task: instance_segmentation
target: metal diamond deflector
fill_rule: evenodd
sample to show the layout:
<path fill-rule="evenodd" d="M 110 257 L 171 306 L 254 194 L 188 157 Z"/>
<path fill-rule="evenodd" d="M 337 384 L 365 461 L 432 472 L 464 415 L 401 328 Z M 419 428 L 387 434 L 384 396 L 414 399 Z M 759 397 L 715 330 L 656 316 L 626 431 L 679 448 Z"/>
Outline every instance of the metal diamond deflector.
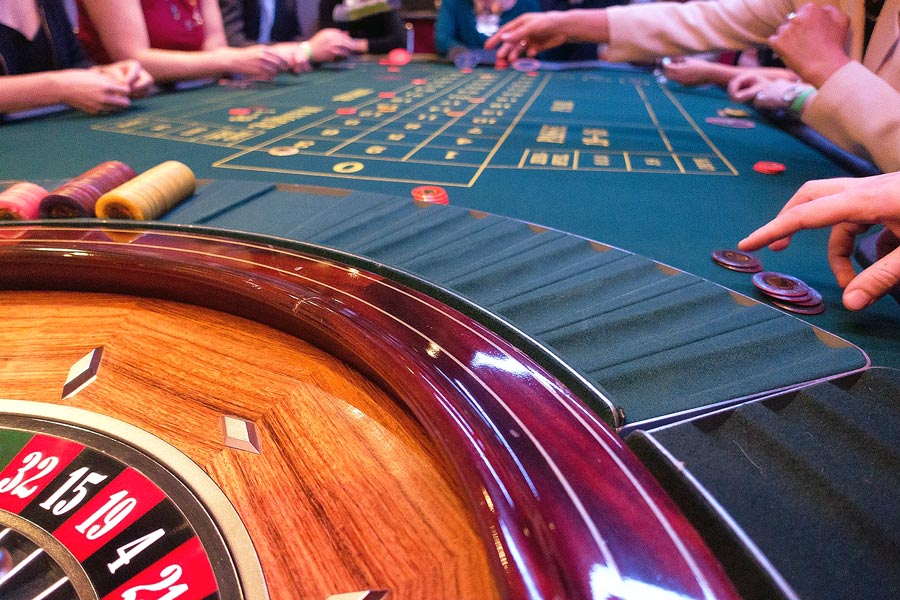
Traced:
<path fill-rule="evenodd" d="M 102 346 L 92 350 L 73 365 L 70 369 L 62 391 L 61 399 L 67 399 L 76 394 L 90 384 L 95 380 L 98 372 L 103 352 Z"/>
<path fill-rule="evenodd" d="M 256 427 L 253 422 L 231 416 L 222 416 L 222 426 L 225 446 L 232 448 L 258 454 L 262 451 Z"/>

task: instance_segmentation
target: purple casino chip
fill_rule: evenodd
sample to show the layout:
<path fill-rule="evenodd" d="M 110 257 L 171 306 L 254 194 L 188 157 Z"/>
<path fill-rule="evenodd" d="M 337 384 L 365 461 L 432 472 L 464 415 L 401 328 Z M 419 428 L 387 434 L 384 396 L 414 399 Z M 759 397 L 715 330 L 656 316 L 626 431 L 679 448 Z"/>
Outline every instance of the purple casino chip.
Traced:
<path fill-rule="evenodd" d="M 808 316 L 822 314 L 825 310 L 825 305 L 821 302 L 813 305 L 797 304 L 789 302 L 772 299 L 772 304 L 784 310 L 797 314 Z"/>
<path fill-rule="evenodd" d="M 716 116 L 714 117 L 707 117 L 704 122 L 717 126 L 729 128 L 746 129 L 755 127 L 755 123 L 750 120 L 741 118 L 725 117 Z"/>
<path fill-rule="evenodd" d="M 736 271 L 748 273 L 754 273 L 762 271 L 762 265 L 758 258 L 750 254 L 741 251 L 730 249 L 719 249 L 712 252 L 712 258 L 716 263 L 725 268 Z"/>
<path fill-rule="evenodd" d="M 768 271 L 762 271 L 754 275 L 752 279 L 754 285 L 764 293 L 777 298 L 786 299 L 804 297 L 809 295 L 811 288 L 803 281 L 795 277 L 780 273 Z"/>
<path fill-rule="evenodd" d="M 512 62 L 512 67 L 516 70 L 522 72 L 533 72 L 539 70 L 541 65 L 540 61 L 538 59 L 530 58 L 519 58 Z"/>

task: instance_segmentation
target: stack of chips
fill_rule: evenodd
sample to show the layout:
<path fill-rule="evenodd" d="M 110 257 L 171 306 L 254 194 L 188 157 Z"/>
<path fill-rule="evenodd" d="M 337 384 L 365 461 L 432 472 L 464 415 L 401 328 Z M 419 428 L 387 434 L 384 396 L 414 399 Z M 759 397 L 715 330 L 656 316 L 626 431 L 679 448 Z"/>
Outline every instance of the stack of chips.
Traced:
<path fill-rule="evenodd" d="M 65 184 L 51 191 L 41 202 L 39 208 L 39 214 L 41 218 L 69 218 L 92 217 L 95 213 L 95 206 L 99 198 L 105 193 L 135 177 L 136 173 L 127 165 L 119 161 L 107 161 L 96 166 Z"/>
<path fill-rule="evenodd" d="M 418 202 L 437 204 L 449 204 L 449 196 L 443 187 L 427 185 L 414 188 L 411 192 L 413 199 Z"/>
<path fill-rule="evenodd" d="M 713 251 L 712 256 L 713 260 L 721 266 L 730 270 L 746 273 L 754 273 L 752 281 L 757 288 L 771 300 L 772 304 L 787 311 L 805 315 L 814 315 L 822 313 L 825 309 L 822 297 L 818 292 L 796 277 L 780 273 L 762 270 L 761 262 L 755 256 L 738 250 L 724 249 Z"/>
<path fill-rule="evenodd" d="M 713 260 L 718 264 L 730 270 L 748 273 L 756 273 L 762 271 L 762 265 L 758 258 L 750 254 L 736 250 L 726 249 L 713 251 L 712 256 Z"/>
<path fill-rule="evenodd" d="M 144 172 L 116 188 L 104 194 L 96 201 L 96 217 L 110 219 L 152 220 L 159 217 L 176 205 L 193 195 L 196 190 L 196 178 L 191 169 L 182 163 L 175 161 L 166 161 Z"/>
<path fill-rule="evenodd" d="M 39 215 L 39 206 L 41 202 L 49 193 L 41 186 L 27 182 L 18 182 L 0 193 L 0 220 L 30 220 L 37 219 Z"/>
<path fill-rule="evenodd" d="M 818 292 L 796 277 L 775 272 L 764 271 L 756 273 L 753 277 L 753 283 L 760 291 L 769 297 L 774 305 L 785 310 L 799 314 L 808 315 L 814 315 L 822 313 L 825 309 L 822 297 Z"/>

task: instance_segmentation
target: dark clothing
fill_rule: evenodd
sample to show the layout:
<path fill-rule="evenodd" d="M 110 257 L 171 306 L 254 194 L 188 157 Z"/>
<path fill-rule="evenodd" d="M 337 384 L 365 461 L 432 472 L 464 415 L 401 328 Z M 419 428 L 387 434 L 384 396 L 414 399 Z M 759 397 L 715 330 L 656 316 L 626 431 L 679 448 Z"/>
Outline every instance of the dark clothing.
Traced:
<path fill-rule="evenodd" d="M 473 0 L 442 0 L 435 25 L 434 36 L 436 52 L 443 56 L 452 56 L 461 49 L 482 49 L 488 36 L 478 31 Z M 538 0 L 518 0 L 511 8 L 500 14 L 498 26 L 502 26 L 524 13 L 540 11 Z"/>
<path fill-rule="evenodd" d="M 355 21 L 341 22 L 336 22 L 333 16 L 334 8 L 341 3 L 340 0 L 320 0 L 319 9 L 319 28 L 336 28 L 344 30 L 354 39 L 368 39 L 369 53 L 374 54 L 384 54 L 395 48 L 402 48 L 406 46 L 405 29 L 396 10 L 391 10 L 366 17 Z"/>
<path fill-rule="evenodd" d="M 76 37 L 64 6 L 61 0 L 38 0 L 37 4 L 41 20 L 41 26 L 34 40 L 28 40 L 19 32 L 0 24 L 0 75 L 14 75 L 61 69 L 90 67 L 91 64 Z"/>
<path fill-rule="evenodd" d="M 574 42 L 563 44 L 557 47 L 546 50 L 541 53 L 540 58 L 547 61 L 575 61 L 598 60 L 597 44 L 591 43 Z M 563 11 L 571 9 L 593 9 L 616 5 L 627 4 L 629 0 L 540 0 L 541 11 Z"/>
<path fill-rule="evenodd" d="M 258 0 L 218 0 L 223 19 L 226 37 L 229 45 L 238 47 L 256 44 L 259 37 L 260 13 Z M 275 0 L 275 11 L 270 42 L 298 41 L 303 39 L 296 11 L 296 0 Z"/>

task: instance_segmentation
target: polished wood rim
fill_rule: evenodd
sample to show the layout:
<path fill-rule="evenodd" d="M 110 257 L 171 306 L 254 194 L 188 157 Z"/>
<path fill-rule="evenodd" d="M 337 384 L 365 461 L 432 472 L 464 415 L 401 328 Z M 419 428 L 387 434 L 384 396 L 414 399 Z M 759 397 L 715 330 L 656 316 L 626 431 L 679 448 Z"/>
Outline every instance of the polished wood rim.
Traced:
<path fill-rule="evenodd" d="M 0 285 L 5 289 L 43 289 L 101 292 L 169 299 L 209 307 L 273 326 L 325 349 L 363 372 L 411 410 L 456 470 L 478 520 L 501 590 L 510 598 L 651 597 L 654 590 L 680 598 L 737 597 L 719 565 L 692 528 L 620 439 L 565 387 L 530 358 L 480 324 L 422 292 L 398 284 L 381 274 L 376 274 L 293 247 L 282 247 L 278 240 L 241 239 L 187 229 L 171 230 L 25 226 L 2 228 Z"/>

